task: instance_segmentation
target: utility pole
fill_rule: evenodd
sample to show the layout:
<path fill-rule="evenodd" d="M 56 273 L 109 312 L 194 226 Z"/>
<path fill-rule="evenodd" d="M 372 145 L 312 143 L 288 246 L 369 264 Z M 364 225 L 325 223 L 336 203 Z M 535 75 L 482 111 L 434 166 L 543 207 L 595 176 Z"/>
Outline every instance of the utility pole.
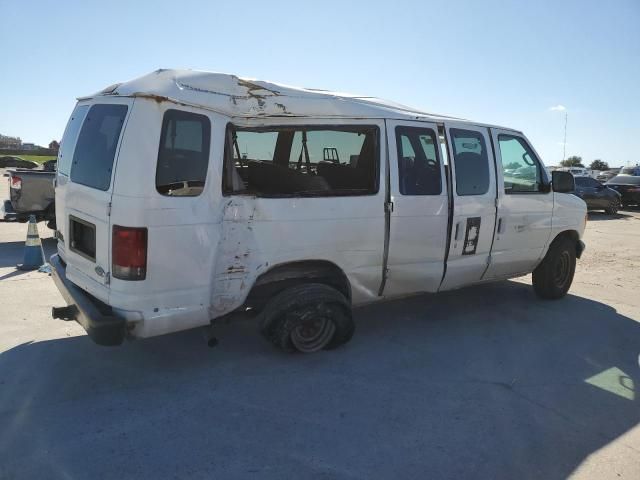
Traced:
<path fill-rule="evenodd" d="M 567 130 L 567 126 L 568 112 L 565 111 L 565 118 L 564 133 L 563 152 L 563 163 L 566 158 L 566 142 Z"/>

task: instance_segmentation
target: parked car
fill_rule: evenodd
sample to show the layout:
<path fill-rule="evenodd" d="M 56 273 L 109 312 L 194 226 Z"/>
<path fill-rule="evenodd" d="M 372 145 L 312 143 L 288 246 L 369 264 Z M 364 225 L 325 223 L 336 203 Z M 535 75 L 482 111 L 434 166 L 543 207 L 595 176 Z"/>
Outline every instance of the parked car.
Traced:
<path fill-rule="evenodd" d="M 613 178 L 606 183 L 606 186 L 616 191 L 621 194 L 621 201 L 623 206 L 627 207 L 633 205 L 640 205 L 640 176 L 626 175 L 621 174 Z"/>
<path fill-rule="evenodd" d="M 611 169 L 602 172 L 598 175 L 597 175 L 596 179 L 600 182 L 605 183 L 612 178 L 619 174 L 620 169 Z"/>
<path fill-rule="evenodd" d="M 430 114 L 379 100 L 283 86 L 229 75 L 190 71 L 162 70 L 78 100 L 62 139 L 56 183 L 57 254 L 51 257 L 54 281 L 69 305 L 52 309 L 53 318 L 76 319 L 98 344 L 119 345 L 125 337 L 148 337 L 219 322 L 235 313 L 254 314 L 264 336 L 284 351 L 312 352 L 341 345 L 353 336 L 352 306 L 423 292 L 439 292 L 533 273 L 533 287 L 539 298 L 561 299 L 571 286 L 576 263 L 584 248 L 586 203 L 572 194 L 575 179 L 567 172 L 553 172 L 551 182 L 538 155 L 524 135 L 517 130 Z M 509 176 L 503 166 L 532 168 L 534 176 Z"/>
<path fill-rule="evenodd" d="M 13 221 L 26 222 L 31 215 L 35 215 L 37 221 L 48 221 L 47 226 L 55 230 L 56 226 L 55 222 L 54 187 L 55 171 L 19 169 L 5 171 L 4 177 L 8 177 L 9 189 L 9 199 L 5 199 L 0 206 L 0 220 L 9 222 Z"/>
<path fill-rule="evenodd" d="M 608 214 L 612 215 L 616 214 L 621 204 L 621 194 L 615 190 L 610 188 L 591 178 L 587 177 L 575 177 L 575 194 L 579 197 L 584 200 L 589 210 L 603 210 Z"/>

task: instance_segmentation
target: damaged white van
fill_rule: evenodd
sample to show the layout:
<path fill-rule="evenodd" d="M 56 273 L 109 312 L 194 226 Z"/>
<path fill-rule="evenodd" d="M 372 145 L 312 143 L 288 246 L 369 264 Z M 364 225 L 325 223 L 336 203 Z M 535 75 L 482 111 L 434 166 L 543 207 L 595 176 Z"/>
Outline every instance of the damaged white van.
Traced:
<path fill-rule="evenodd" d="M 531 144 L 520 131 L 427 113 L 376 99 L 280 85 L 223 74 L 188 71 L 160 70 L 135 80 L 110 87 L 94 95 L 80 98 L 65 131 L 58 160 L 56 203 L 58 253 L 51 258 L 55 282 L 69 306 L 52 309 L 54 318 L 78 321 L 97 344 L 118 345 L 127 337 L 148 337 L 206 325 L 237 311 L 254 313 L 262 334 L 284 351 L 312 352 L 340 346 L 353 336 L 352 306 L 423 292 L 439 292 L 478 283 L 510 278 L 533 272 L 533 287 L 540 298 L 555 299 L 564 296 L 572 283 L 576 261 L 584 249 L 585 202 L 566 192 L 573 191 L 573 177 L 567 172 L 554 172 L 551 180 Z"/>

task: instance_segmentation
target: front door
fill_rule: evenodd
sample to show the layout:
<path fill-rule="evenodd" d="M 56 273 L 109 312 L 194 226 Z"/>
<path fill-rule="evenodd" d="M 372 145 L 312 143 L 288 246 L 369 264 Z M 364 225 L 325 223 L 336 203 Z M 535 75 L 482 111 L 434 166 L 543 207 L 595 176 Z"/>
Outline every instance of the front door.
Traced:
<path fill-rule="evenodd" d="M 445 125 L 448 141 L 448 150 L 450 159 L 453 211 L 449 250 L 446 267 L 446 272 L 440 290 L 452 289 L 480 281 L 489 263 L 496 218 L 496 184 L 494 156 L 487 127 L 476 127 L 447 121 Z"/>
<path fill-rule="evenodd" d="M 390 215 L 389 245 L 387 278 L 384 289 L 384 295 L 392 296 L 418 292 L 436 292 L 442 279 L 447 239 L 448 205 L 444 168 L 438 145 L 438 128 L 432 123 L 409 121 L 386 121 L 390 170 L 390 191 L 393 208 Z"/>
<path fill-rule="evenodd" d="M 491 129 L 493 143 L 496 147 L 496 157 L 498 168 L 498 202 L 497 225 L 490 266 L 485 275 L 486 279 L 502 278 L 532 271 L 542 256 L 550 236 L 553 206 L 553 197 L 547 176 L 535 152 L 524 136 L 515 132 L 496 129 Z"/>

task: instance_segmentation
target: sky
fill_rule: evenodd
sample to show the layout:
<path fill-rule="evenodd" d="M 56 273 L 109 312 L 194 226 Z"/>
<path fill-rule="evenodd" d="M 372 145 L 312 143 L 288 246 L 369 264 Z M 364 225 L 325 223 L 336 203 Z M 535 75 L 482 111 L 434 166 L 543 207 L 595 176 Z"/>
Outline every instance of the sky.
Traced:
<path fill-rule="evenodd" d="M 640 0 L 468 1 L 288 1 L 144 1 L 0 0 L 2 59 L 0 63 L 0 133 L 43 145 L 60 138 L 77 97 L 93 93 L 111 84 L 140 76 L 159 68 L 182 68 L 223 72 L 292 85 L 349 92 L 385 98 L 430 112 L 450 115 L 523 130 L 547 165 L 556 165 L 562 160 L 565 113 L 568 118 L 566 156 L 580 155 L 587 164 L 598 157 L 614 166 L 640 163 Z"/>

